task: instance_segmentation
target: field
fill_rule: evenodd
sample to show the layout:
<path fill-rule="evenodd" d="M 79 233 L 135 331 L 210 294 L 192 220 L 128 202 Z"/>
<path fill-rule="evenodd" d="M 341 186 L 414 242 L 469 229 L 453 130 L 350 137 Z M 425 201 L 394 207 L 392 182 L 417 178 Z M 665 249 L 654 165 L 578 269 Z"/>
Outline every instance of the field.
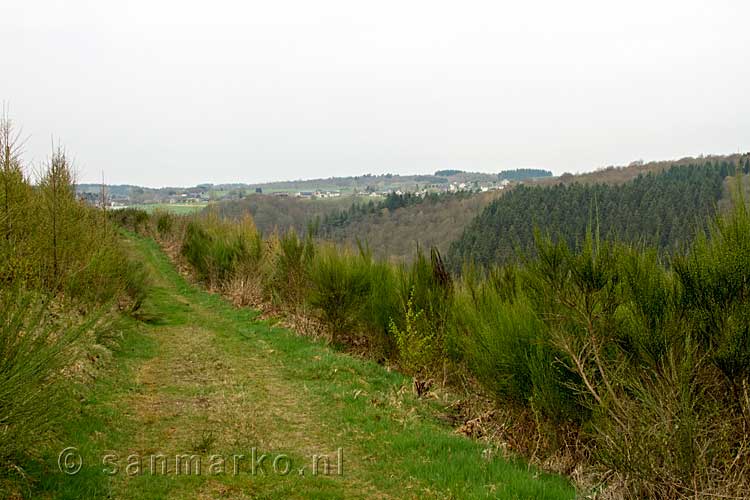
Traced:
<path fill-rule="evenodd" d="M 209 204 L 204 204 L 196 203 L 192 204 L 170 203 L 158 203 L 156 204 L 149 204 L 141 205 L 137 207 L 147 212 L 151 213 L 158 210 L 161 210 L 176 214 L 189 214 L 198 212 L 204 209 Z"/>

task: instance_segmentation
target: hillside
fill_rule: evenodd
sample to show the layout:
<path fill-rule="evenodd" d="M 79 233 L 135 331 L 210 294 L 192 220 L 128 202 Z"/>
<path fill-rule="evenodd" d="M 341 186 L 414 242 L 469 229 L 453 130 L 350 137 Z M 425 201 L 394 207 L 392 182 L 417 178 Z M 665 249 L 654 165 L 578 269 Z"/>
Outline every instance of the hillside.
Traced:
<path fill-rule="evenodd" d="M 499 188 L 508 182 L 540 180 L 552 176 L 552 172 L 541 169 L 524 169 L 506 170 L 495 173 L 468 172 L 454 169 L 450 170 L 440 170 L 432 174 L 398 175 L 391 174 L 338 177 L 250 184 L 242 183 L 218 184 L 205 183 L 190 187 L 168 187 L 154 188 L 131 185 L 106 185 L 107 200 L 118 206 L 152 205 L 163 204 L 204 204 L 210 201 L 217 202 L 242 200 L 255 194 L 277 194 L 306 199 L 328 199 L 351 196 L 357 196 L 366 201 L 369 197 L 383 197 L 392 192 L 405 192 L 440 193 Z M 102 184 L 76 184 L 77 195 L 93 204 L 99 203 L 102 190 Z"/>
<path fill-rule="evenodd" d="M 452 184 L 463 184 L 479 186 L 493 184 L 503 180 L 514 181 L 551 177 L 553 172 L 541 169 L 524 169 L 506 170 L 495 173 L 467 172 L 455 169 L 449 170 L 439 170 L 432 174 L 399 175 L 395 174 L 374 175 L 368 174 L 359 176 L 341 177 L 334 177 L 323 179 L 300 180 L 247 185 L 253 189 L 260 189 L 265 193 L 279 192 L 318 191 L 338 191 L 342 194 L 367 193 L 385 193 L 398 190 L 412 192 L 427 188 L 436 191 L 445 191 Z"/>
<path fill-rule="evenodd" d="M 320 234 L 322 238 L 341 244 L 352 246 L 356 245 L 358 241 L 366 243 L 376 257 L 400 261 L 410 261 L 414 256 L 418 246 L 424 249 L 435 247 L 442 252 L 447 251 L 449 244 L 460 236 L 463 230 L 482 210 L 486 206 L 501 195 L 504 191 L 490 191 L 483 193 L 468 193 L 461 195 L 444 195 L 427 198 L 423 201 L 390 208 L 386 207 L 370 211 L 357 212 L 356 207 L 352 207 L 348 213 L 355 213 L 344 220 L 334 218 L 341 213 L 331 214 L 331 218 L 322 224 Z"/>
<path fill-rule="evenodd" d="M 216 204 L 217 209 L 222 217 L 237 219 L 241 218 L 246 214 L 252 215 L 256 225 L 261 232 L 268 234 L 276 230 L 282 233 L 292 229 L 301 234 L 307 231 L 309 223 L 336 211 L 348 209 L 357 199 L 352 197 L 344 197 L 329 199 L 308 199 L 257 194 L 253 194 L 243 199 L 226 201 Z"/>
<path fill-rule="evenodd" d="M 739 165 L 747 172 L 750 167 L 750 158 L 746 155 L 637 165 L 622 169 L 612 168 L 582 176 L 563 176 L 556 184 L 540 183 L 518 187 L 492 203 L 468 226 L 459 239 L 450 245 L 449 259 L 456 270 L 466 261 L 484 265 L 507 262 L 515 257 L 517 250 L 533 253 L 535 228 L 573 246 L 580 242 L 588 226 L 597 221 L 602 235 L 629 242 L 642 241 L 668 251 L 692 240 L 698 227 L 710 216 L 725 192 L 724 180 Z"/>

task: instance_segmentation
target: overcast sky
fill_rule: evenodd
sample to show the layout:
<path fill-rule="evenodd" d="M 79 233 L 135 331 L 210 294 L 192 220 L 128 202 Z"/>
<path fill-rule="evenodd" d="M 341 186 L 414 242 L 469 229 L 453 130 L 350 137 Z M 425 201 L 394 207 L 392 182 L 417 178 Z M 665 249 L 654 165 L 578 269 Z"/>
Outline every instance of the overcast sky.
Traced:
<path fill-rule="evenodd" d="M 11 115 L 23 128 L 27 162 L 37 166 L 49 153 L 53 136 L 75 157 L 80 181 L 99 181 L 103 170 L 107 182 L 149 185 L 192 185 L 202 182 L 250 182 L 377 173 L 425 173 L 447 168 L 493 172 L 516 167 L 543 167 L 558 173 L 584 171 L 611 164 L 750 150 L 750 3 L 745 0 L 553 1 L 311 1 L 80 1 L 3 0 L 0 4 L 1 54 L 0 99 L 9 103 Z"/>

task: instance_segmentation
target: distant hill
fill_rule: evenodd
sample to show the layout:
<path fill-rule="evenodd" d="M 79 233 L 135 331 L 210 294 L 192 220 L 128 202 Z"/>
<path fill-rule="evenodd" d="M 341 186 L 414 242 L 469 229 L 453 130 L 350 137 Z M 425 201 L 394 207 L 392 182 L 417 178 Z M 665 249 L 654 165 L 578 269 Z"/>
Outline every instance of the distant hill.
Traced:
<path fill-rule="evenodd" d="M 220 216 L 230 218 L 240 218 L 246 214 L 252 215 L 256 225 L 262 233 L 269 234 L 274 231 L 283 233 L 293 228 L 300 235 L 306 232 L 310 223 L 319 220 L 332 213 L 349 208 L 355 200 L 351 197 L 344 197 L 332 199 L 306 199 L 259 194 L 252 194 L 243 199 L 226 201 L 216 204 Z"/>
<path fill-rule="evenodd" d="M 179 203 L 186 199 L 194 201 L 216 201 L 241 200 L 253 194 L 287 194 L 291 196 L 312 197 L 340 197 L 355 196 L 366 197 L 372 195 L 384 196 L 392 192 L 425 192 L 436 193 L 488 189 L 502 186 L 504 181 L 516 181 L 537 179 L 552 176 L 551 172 L 538 169 L 518 169 L 492 173 L 467 172 L 460 170 L 441 170 L 432 175 L 397 175 L 393 174 L 338 177 L 253 184 L 234 183 L 216 184 L 205 183 L 190 187 L 171 187 L 153 188 L 130 185 L 108 185 L 107 190 L 109 198 L 120 203 L 130 205 L 148 204 Z M 99 196 L 102 184 L 80 184 L 75 187 L 80 195 Z"/>
<path fill-rule="evenodd" d="M 539 169 L 527 169 L 507 170 L 496 173 L 488 173 L 470 172 L 454 169 L 437 171 L 434 175 L 400 175 L 394 174 L 374 175 L 366 174 L 361 176 L 345 177 L 336 177 L 306 180 L 287 181 L 248 185 L 247 187 L 253 189 L 259 188 L 265 193 L 311 191 L 337 191 L 343 194 L 366 193 L 385 193 L 394 191 L 411 192 L 427 189 L 439 191 L 446 190 L 451 183 L 466 184 L 476 187 L 480 185 L 490 185 L 506 179 L 514 181 L 552 176 L 552 172 Z"/>
<path fill-rule="evenodd" d="M 500 172 L 498 176 L 501 180 L 503 179 L 511 181 L 522 181 L 528 179 L 537 179 L 550 177 L 554 176 L 551 171 L 539 169 L 517 169 L 515 170 L 509 170 Z"/>
<path fill-rule="evenodd" d="M 353 246 L 359 241 L 366 244 L 376 257 L 399 261 L 410 261 L 414 256 L 418 246 L 424 249 L 435 247 L 442 252 L 447 252 L 450 242 L 458 238 L 466 226 L 493 200 L 502 195 L 503 191 L 490 191 L 478 193 L 469 192 L 428 196 L 423 199 L 407 196 L 392 196 L 380 203 L 370 203 L 353 206 L 344 212 L 333 212 L 321 221 L 319 237 L 341 244 Z"/>
<path fill-rule="evenodd" d="M 450 245 L 448 259 L 457 270 L 466 261 L 485 265 L 505 262 L 514 258 L 517 250 L 534 253 L 534 228 L 574 245 L 582 239 L 588 225 L 598 221 L 602 235 L 626 241 L 647 241 L 668 252 L 693 238 L 697 229 L 714 211 L 724 192 L 724 178 L 740 168 L 750 172 L 750 156 L 730 156 L 633 165 L 627 168 L 611 168 L 580 176 L 562 176 L 557 180 L 519 186 L 489 204 L 468 226 L 459 239 Z"/>

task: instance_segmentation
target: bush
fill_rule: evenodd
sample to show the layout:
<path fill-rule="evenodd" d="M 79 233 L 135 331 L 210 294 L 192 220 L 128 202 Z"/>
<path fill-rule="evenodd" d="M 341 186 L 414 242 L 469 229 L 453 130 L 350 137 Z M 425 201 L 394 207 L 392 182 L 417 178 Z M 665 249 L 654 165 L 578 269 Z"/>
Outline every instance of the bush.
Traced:
<path fill-rule="evenodd" d="M 399 275 L 391 264 L 380 261 L 373 261 L 370 253 L 360 249 L 360 255 L 369 277 L 369 292 L 365 297 L 365 306 L 360 312 L 363 324 L 369 337 L 370 346 L 373 351 L 373 355 L 380 359 L 391 357 L 396 353 L 396 348 L 395 340 L 391 334 L 391 325 L 394 318 L 400 318 L 403 313 L 401 301 L 398 292 L 400 288 Z"/>
<path fill-rule="evenodd" d="M 417 373 L 434 372 L 438 367 L 442 367 L 445 379 L 445 362 L 447 358 L 447 350 L 446 335 L 451 318 L 453 295 L 453 279 L 447 271 L 437 250 L 433 249 L 429 260 L 419 251 L 414 263 L 408 268 L 401 268 L 400 280 L 402 308 L 399 314 L 390 320 L 389 331 L 396 341 L 399 358 L 407 370 Z"/>
<path fill-rule="evenodd" d="M 286 303 L 295 309 L 303 304 L 309 286 L 308 277 L 309 264 L 315 255 L 315 247 L 311 237 L 302 240 L 294 231 L 290 231 L 280 238 L 273 238 L 270 246 L 269 257 L 265 275 L 265 290 L 267 295 L 278 304 Z"/>
<path fill-rule="evenodd" d="M 165 238 L 169 237 L 172 233 L 174 226 L 174 216 L 170 213 L 166 211 L 159 210 L 155 212 L 154 216 L 156 220 L 156 228 L 158 233 L 160 237 Z"/>
<path fill-rule="evenodd" d="M 133 208 L 125 208 L 107 212 L 110 219 L 119 225 L 135 233 L 140 234 L 146 233 L 149 226 L 150 216 L 145 210 Z"/>
<path fill-rule="evenodd" d="M 344 334 L 349 330 L 357 327 L 363 311 L 366 305 L 371 286 L 369 267 L 361 258 L 345 254 L 339 254 L 331 247 L 317 252 L 311 263 L 309 275 L 311 287 L 308 302 L 316 308 L 326 324 L 330 327 L 332 342 L 337 343 L 340 336 Z"/>
<path fill-rule="evenodd" d="M 129 259 L 121 249 L 115 245 L 99 249 L 95 254 L 90 256 L 88 265 L 71 275 L 66 281 L 63 288 L 66 294 L 89 304 L 104 304 L 115 301 L 119 301 L 120 309 L 134 312 L 138 310 L 142 304 L 147 292 L 147 275 L 142 265 Z"/>
<path fill-rule="evenodd" d="M 84 331 L 90 327 L 94 320 L 90 319 L 85 324 L 67 325 L 52 322 L 44 299 L 39 295 L 14 289 L 0 291 L 0 424 L 4 428 L 0 435 L 0 462 L 5 467 L 12 465 L 21 469 L 30 456 L 39 452 L 39 445 L 54 439 L 55 431 L 63 419 L 67 418 L 72 401 L 61 378 L 61 370 L 69 361 L 70 349 Z"/>
<path fill-rule="evenodd" d="M 550 345 L 545 325 L 537 315 L 527 298 L 522 295 L 510 302 L 505 299 L 506 290 L 499 290 L 494 282 L 486 281 L 473 290 L 466 286 L 457 296 L 453 338 L 458 344 L 454 349 L 467 368 L 499 401 L 511 400 L 521 404 L 531 405 L 544 415 L 556 421 L 580 420 L 581 409 L 578 405 L 576 395 L 569 387 L 573 377 L 554 360 L 558 352 Z"/>
<path fill-rule="evenodd" d="M 257 266 L 260 259 L 261 247 L 260 238 L 250 218 L 245 219 L 242 224 L 235 224 L 221 221 L 215 213 L 210 213 L 190 221 L 187 225 L 181 248 L 182 254 L 195 269 L 199 277 L 211 286 L 220 286 L 231 278 L 239 269 L 248 270 Z"/>

